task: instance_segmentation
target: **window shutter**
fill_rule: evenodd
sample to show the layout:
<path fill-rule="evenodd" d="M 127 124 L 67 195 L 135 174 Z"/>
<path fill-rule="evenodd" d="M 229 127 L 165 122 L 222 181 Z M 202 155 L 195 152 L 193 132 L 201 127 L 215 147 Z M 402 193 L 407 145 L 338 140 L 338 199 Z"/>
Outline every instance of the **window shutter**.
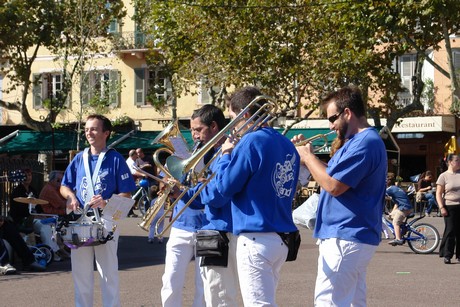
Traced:
<path fill-rule="evenodd" d="M 118 33 L 118 27 L 119 29 L 118 21 L 116 19 L 112 19 L 114 20 L 111 20 L 108 30 L 108 33 Z"/>
<path fill-rule="evenodd" d="M 411 55 L 406 55 L 401 57 L 401 77 L 403 86 L 411 93 L 412 93 L 412 85 L 413 65 L 413 56 Z"/>
<path fill-rule="evenodd" d="M 460 69 L 460 52 L 453 52 L 453 53 L 454 68 L 456 73 L 458 76 Z"/>
<path fill-rule="evenodd" d="M 36 109 L 41 108 L 42 106 L 42 89 L 41 74 L 33 74 L 33 108 Z"/>
<path fill-rule="evenodd" d="M 114 108 L 119 107 L 120 95 L 121 90 L 119 86 L 120 82 L 120 74 L 118 70 L 110 70 L 109 73 L 109 87 L 110 85 L 109 92 L 109 102 L 110 106 Z"/>
<path fill-rule="evenodd" d="M 135 75 L 135 94 L 134 101 L 136 106 L 141 106 L 145 105 L 145 69 L 143 68 L 136 68 L 134 69 Z"/>

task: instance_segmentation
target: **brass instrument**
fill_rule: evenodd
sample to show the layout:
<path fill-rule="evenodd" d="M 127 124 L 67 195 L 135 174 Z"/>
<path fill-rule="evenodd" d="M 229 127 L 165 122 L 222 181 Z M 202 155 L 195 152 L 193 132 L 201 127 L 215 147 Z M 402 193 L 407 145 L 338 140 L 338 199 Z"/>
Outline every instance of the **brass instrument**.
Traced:
<path fill-rule="evenodd" d="M 155 217 L 161 210 L 164 206 L 167 201 L 169 197 L 169 195 L 175 185 L 175 182 L 171 181 L 167 181 L 169 182 L 165 185 L 165 188 L 162 193 L 162 195 L 157 198 L 153 205 L 149 207 L 142 219 L 142 222 L 137 225 L 142 229 L 146 231 L 149 231 L 151 224 L 153 221 Z"/>
<path fill-rule="evenodd" d="M 304 140 L 298 142 L 294 144 L 296 147 L 305 145 L 319 139 L 323 139 L 324 140 L 324 144 L 323 145 L 319 147 L 315 147 L 313 151 L 315 152 L 319 151 L 327 146 L 328 142 L 328 135 L 331 135 L 337 133 L 333 130 L 325 134 L 320 134 L 316 135 Z"/>
<path fill-rule="evenodd" d="M 172 122 L 159 134 L 156 137 L 151 143 L 152 144 L 160 143 L 167 147 L 171 152 L 174 152 L 174 147 L 170 139 L 174 137 L 180 138 L 184 143 L 187 148 L 188 148 L 187 143 L 180 131 L 177 119 Z"/>
<path fill-rule="evenodd" d="M 252 101 L 226 126 L 210 140 L 188 158 L 182 159 L 176 156 L 169 156 L 166 161 L 167 170 L 175 179 L 180 180 L 188 173 L 192 173 L 192 184 L 196 185 L 198 176 L 193 176 L 196 167 L 200 161 L 210 149 L 220 142 L 223 137 L 227 134 L 237 135 L 241 137 L 248 133 L 256 130 L 271 120 L 274 116 L 277 106 L 273 98 L 266 96 L 258 96 Z M 158 233 L 158 228 L 162 221 L 166 218 L 167 214 L 173 210 L 177 204 L 187 192 L 191 188 L 182 186 L 183 190 L 182 192 L 165 212 L 158 220 L 155 226 L 155 236 L 161 238 L 183 212 L 194 200 L 211 180 L 215 175 L 214 173 L 204 181 L 198 190 L 165 227 L 161 233 Z M 200 173 L 204 175 L 206 167 L 208 168 L 211 161 L 215 159 L 220 152 L 217 152 Z M 244 117 L 253 109 L 257 110 L 248 118 Z M 262 105 L 258 104 L 262 99 L 267 101 Z"/>
<path fill-rule="evenodd" d="M 193 155 L 187 159 L 181 159 L 176 156 L 171 156 L 167 158 L 166 165 L 172 176 L 178 180 L 184 175 L 195 168 L 195 167 L 208 151 L 213 147 L 228 133 L 240 136 L 258 129 L 261 126 L 269 121 L 273 117 L 277 109 L 277 106 L 274 99 L 268 96 L 262 96 L 255 97 L 234 119 Z M 259 108 L 248 118 L 244 120 L 244 116 L 252 109 L 257 107 Z M 261 100 L 267 100 L 267 102 L 261 106 L 257 103 Z"/>

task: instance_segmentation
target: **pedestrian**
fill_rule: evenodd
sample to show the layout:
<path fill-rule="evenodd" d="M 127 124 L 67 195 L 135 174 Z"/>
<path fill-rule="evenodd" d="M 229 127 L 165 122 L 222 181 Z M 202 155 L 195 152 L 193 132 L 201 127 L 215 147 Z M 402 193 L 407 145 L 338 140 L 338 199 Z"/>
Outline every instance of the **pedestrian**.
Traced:
<path fill-rule="evenodd" d="M 451 258 L 454 258 L 454 253 L 458 261 L 460 261 L 460 159 L 459 155 L 453 154 L 449 154 L 447 157 L 447 161 L 448 169 L 439 176 L 437 182 L 436 197 L 440 210 L 441 214 L 444 218 L 445 227 L 439 251 L 439 256 L 444 258 L 444 264 L 451 264 Z"/>
<path fill-rule="evenodd" d="M 67 208 L 75 212 L 80 208 L 89 206 L 96 215 L 101 213 L 93 211 L 103 209 L 112 195 L 117 194 L 130 199 L 131 193 L 135 188 L 135 183 L 123 156 L 113 149 L 108 149 L 106 145 L 112 130 L 111 121 L 102 115 L 89 115 L 85 125 L 85 135 L 90 147 L 77 154 L 66 169 L 61 185 L 60 191 L 63 197 L 67 199 Z M 96 261 L 97 270 L 99 274 L 103 306 L 110 307 L 121 306 L 120 299 L 117 250 L 118 246 L 119 230 L 114 230 L 113 239 L 101 245 L 80 247 L 71 251 L 72 276 L 74 281 L 75 295 L 75 303 L 77 307 L 93 306 L 94 286 L 94 261 Z M 113 231 L 113 224 L 102 216 L 105 232 Z"/>
<path fill-rule="evenodd" d="M 356 87 L 347 86 L 329 94 L 322 102 L 322 106 L 328 117 L 331 130 L 335 130 L 338 138 L 345 140 L 343 146 L 337 150 L 326 165 L 316 157 L 311 144 L 297 147 L 302 161 L 310 171 L 313 177 L 321 187 L 321 191 L 314 233 L 314 237 L 319 239 L 318 272 L 315 289 L 315 306 L 366 306 L 366 273 L 367 267 L 381 240 L 383 206 L 386 184 L 387 158 L 384 144 L 377 131 L 368 125 L 365 107 L 360 90 Z M 298 135 L 293 141 L 305 139 Z"/>

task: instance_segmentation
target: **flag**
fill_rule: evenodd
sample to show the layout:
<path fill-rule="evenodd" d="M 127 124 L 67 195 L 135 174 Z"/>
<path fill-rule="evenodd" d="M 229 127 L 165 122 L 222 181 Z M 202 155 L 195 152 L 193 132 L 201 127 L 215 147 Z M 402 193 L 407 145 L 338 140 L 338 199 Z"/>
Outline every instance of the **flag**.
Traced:
<path fill-rule="evenodd" d="M 458 154 L 459 152 L 456 137 L 454 136 L 453 135 L 445 145 L 444 150 L 444 152 L 446 158 L 448 154 Z"/>

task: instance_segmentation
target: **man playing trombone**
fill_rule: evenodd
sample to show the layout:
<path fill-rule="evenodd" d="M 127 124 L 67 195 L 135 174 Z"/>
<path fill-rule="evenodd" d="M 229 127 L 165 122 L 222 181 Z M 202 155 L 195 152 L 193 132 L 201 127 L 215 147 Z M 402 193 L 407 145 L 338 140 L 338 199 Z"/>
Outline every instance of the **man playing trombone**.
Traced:
<path fill-rule="evenodd" d="M 254 306 L 265 305 L 276 306 L 275 294 L 279 279 L 282 265 L 287 260 L 288 248 L 281 237 L 281 233 L 295 233 L 297 229 L 292 218 L 292 202 L 297 186 L 300 161 L 298 154 L 293 144 L 286 138 L 262 121 L 259 126 L 250 125 L 260 118 L 252 108 L 245 114 L 239 113 L 257 100 L 260 109 L 269 104 L 267 100 L 260 99 L 261 93 L 256 87 L 245 87 L 231 95 L 229 104 L 230 116 L 235 121 L 250 119 L 244 125 L 242 137 L 236 145 L 229 138 L 222 146 L 222 156 L 218 162 L 216 174 L 216 185 L 220 194 L 231 199 L 232 223 L 233 233 L 237 238 L 237 266 L 242 297 L 245 306 Z"/>
<path fill-rule="evenodd" d="M 232 220 L 230 203 L 230 199 L 222 196 L 217 190 L 215 182 L 211 177 L 215 170 L 220 157 L 220 149 L 225 137 L 214 140 L 215 146 L 204 155 L 206 166 L 209 164 L 208 175 L 206 182 L 200 182 L 195 186 L 191 188 L 184 194 L 182 199 L 187 202 L 195 196 L 197 196 L 190 206 L 196 208 L 204 207 L 207 223 L 203 225 L 201 230 L 208 231 L 215 231 L 220 238 L 228 243 L 223 250 L 221 256 L 202 256 L 200 262 L 200 269 L 203 280 L 206 305 L 208 307 L 219 306 L 238 307 L 238 278 L 236 264 L 236 237 L 232 235 Z M 224 129 L 224 115 L 220 109 L 212 105 L 206 105 L 196 112 L 201 115 L 199 117 L 203 123 L 209 126 L 214 122 L 217 124 L 219 130 Z"/>
<path fill-rule="evenodd" d="M 195 245 L 196 231 L 206 224 L 206 219 L 201 209 L 193 209 L 189 207 L 185 209 L 181 215 L 177 217 L 172 226 L 168 242 L 166 247 L 165 271 L 162 278 L 163 284 L 161 291 L 162 303 L 164 307 L 177 307 L 182 305 L 182 291 L 185 281 L 185 276 L 188 264 L 194 255 Z M 221 110 L 211 105 L 206 105 L 201 108 L 193 112 L 191 119 L 191 130 L 194 141 L 205 144 L 214 136 L 215 136 L 224 125 L 225 118 Z M 203 282 L 200 274 L 199 259 L 195 260 L 195 294 L 193 307 L 200 307 L 205 305 L 203 290 Z M 174 208 L 173 218 L 182 210 L 186 203 L 181 199 Z"/>

